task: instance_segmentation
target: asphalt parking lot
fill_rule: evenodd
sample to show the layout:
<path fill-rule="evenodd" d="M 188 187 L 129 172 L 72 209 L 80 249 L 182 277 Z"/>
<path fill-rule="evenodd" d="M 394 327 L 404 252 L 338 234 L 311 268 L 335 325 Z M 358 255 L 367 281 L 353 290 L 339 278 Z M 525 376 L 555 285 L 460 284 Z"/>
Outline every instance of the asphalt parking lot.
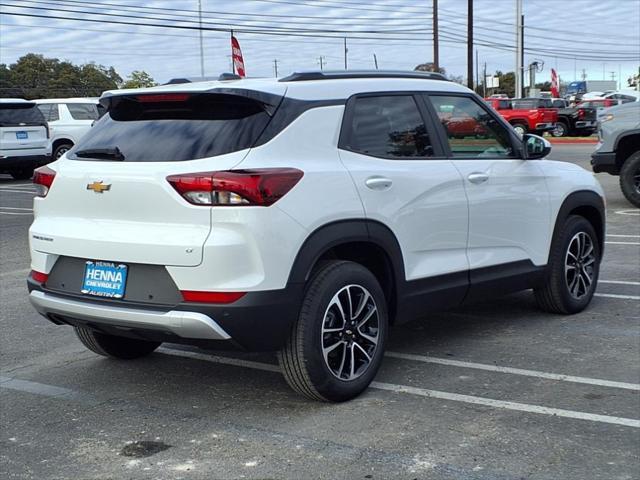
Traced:
<path fill-rule="evenodd" d="M 625 201 L 613 176 L 599 174 L 607 195 L 607 243 L 596 297 L 586 312 L 569 317 L 544 314 L 537 309 L 530 291 L 436 315 L 395 328 L 390 335 L 389 352 L 374 385 L 358 399 L 342 404 L 322 404 L 305 400 L 291 391 L 278 371 L 275 355 L 248 355 L 206 351 L 167 345 L 146 359 L 130 362 L 109 361 L 85 350 L 68 327 L 57 327 L 38 316 L 28 303 L 25 279 L 29 269 L 27 238 L 33 192 L 31 184 L 0 175 L 0 476 L 7 479 L 390 479 L 539 480 L 639 479 L 640 471 L 640 212 Z M 577 163 L 587 168 L 593 145 L 555 145 L 550 158 Z"/>

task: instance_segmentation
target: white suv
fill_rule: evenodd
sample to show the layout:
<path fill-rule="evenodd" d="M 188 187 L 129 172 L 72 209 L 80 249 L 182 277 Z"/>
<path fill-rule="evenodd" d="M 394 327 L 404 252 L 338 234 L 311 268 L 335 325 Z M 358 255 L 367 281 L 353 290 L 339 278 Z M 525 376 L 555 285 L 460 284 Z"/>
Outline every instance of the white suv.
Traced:
<path fill-rule="evenodd" d="M 33 270 L 28 279 L 31 302 L 40 313 L 56 324 L 72 325 L 83 343 L 97 354 L 126 359 L 147 355 L 164 342 L 239 348 L 250 351 L 277 351 L 286 379 L 295 390 L 317 400 L 340 401 L 355 397 L 371 382 L 381 362 L 390 325 L 478 299 L 531 288 L 544 310 L 567 314 L 583 310 L 595 291 L 603 245 L 605 218 L 603 191 L 591 173 L 570 163 L 541 160 L 551 149 L 543 138 L 525 134 L 524 140 L 473 92 L 436 74 L 381 72 L 309 72 L 283 78 L 194 83 L 105 93 L 100 101 L 109 111 L 80 143 L 58 161 L 38 171 L 34 182 L 43 188 L 34 205 L 35 220 L 29 231 Z"/>
<path fill-rule="evenodd" d="M 99 104 L 97 98 L 65 98 L 61 99 L 40 99 L 35 101 L 48 122 L 50 131 L 53 156 L 55 161 L 69 150 L 88 132 L 95 121 L 100 117 L 104 110 Z"/>
<path fill-rule="evenodd" d="M 49 131 L 44 117 L 33 102 L 22 99 L 0 99 L 0 173 L 9 173 L 16 179 L 27 179 L 32 177 L 34 169 L 51 161 L 51 148 L 49 138 Z"/>

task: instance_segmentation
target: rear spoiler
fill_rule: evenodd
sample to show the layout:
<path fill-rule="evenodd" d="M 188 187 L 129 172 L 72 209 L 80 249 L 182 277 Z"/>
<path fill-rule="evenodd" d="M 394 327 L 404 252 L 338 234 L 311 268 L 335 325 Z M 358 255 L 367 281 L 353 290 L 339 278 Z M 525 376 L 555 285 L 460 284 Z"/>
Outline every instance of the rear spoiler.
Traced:
<path fill-rule="evenodd" d="M 109 91 L 104 93 L 98 102 L 108 111 L 116 100 L 125 97 L 132 99 L 136 97 L 151 96 L 175 96 L 186 95 L 191 96 L 217 94 L 224 95 L 235 96 L 253 100 L 261 104 L 268 115 L 272 117 L 285 96 L 260 91 L 236 88 L 215 88 L 210 90 L 200 91 L 187 90 L 149 91 L 140 92 L 134 89 L 121 92 L 117 91 Z"/>

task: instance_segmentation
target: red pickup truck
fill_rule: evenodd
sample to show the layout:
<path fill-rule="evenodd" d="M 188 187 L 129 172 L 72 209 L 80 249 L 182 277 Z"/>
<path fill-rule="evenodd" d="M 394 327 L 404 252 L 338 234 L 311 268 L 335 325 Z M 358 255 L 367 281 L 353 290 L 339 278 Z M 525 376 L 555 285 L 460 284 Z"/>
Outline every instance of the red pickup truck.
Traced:
<path fill-rule="evenodd" d="M 520 99 L 486 98 L 485 101 L 490 105 L 508 122 L 512 125 L 516 132 L 522 135 L 530 132 L 538 134 L 553 130 L 558 119 L 558 112 L 556 108 L 551 108 L 544 103 L 549 99 Z"/>

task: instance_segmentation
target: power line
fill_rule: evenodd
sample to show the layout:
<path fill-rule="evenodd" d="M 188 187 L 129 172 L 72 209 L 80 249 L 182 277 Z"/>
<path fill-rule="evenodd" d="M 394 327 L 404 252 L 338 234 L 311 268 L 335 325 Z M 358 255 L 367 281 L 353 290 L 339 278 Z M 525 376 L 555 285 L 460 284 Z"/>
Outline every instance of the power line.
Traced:
<path fill-rule="evenodd" d="M 59 4 L 60 2 L 70 4 L 79 4 L 83 6 L 87 6 L 91 5 L 95 8 L 103 8 L 111 6 L 137 11 L 165 11 L 170 12 L 174 16 L 189 16 L 183 13 L 191 13 L 198 14 L 196 10 L 181 9 L 164 7 L 155 7 L 127 5 L 115 3 L 101 2 L 98 7 L 94 3 L 84 0 L 58 0 L 57 2 L 32 0 L 22 0 L 31 3 L 49 3 Z M 225 15 L 229 16 L 283 18 L 288 19 L 285 23 L 290 23 L 292 18 L 299 18 L 315 20 L 316 24 L 318 20 L 344 20 L 345 16 L 312 16 L 288 14 L 270 14 L 264 13 L 254 14 L 235 12 L 229 12 L 209 10 L 202 10 L 203 14 Z M 356 17 L 352 19 L 368 21 L 387 21 L 402 22 L 424 20 L 430 19 L 430 17 L 423 17 L 412 15 L 411 19 L 396 18 L 387 16 L 385 17 Z M 184 14 L 178 14 L 174 12 L 181 12 Z"/>
<path fill-rule="evenodd" d="M 256 30 L 265 29 L 272 31 L 293 32 L 332 33 L 343 35 L 346 34 L 356 34 L 360 33 L 369 34 L 401 34 L 423 32 L 423 28 L 399 30 L 342 30 L 318 29 L 294 27 L 293 28 L 281 27 L 246 26 Z M 16 5 L 0 3 L 0 6 L 23 9 L 53 11 L 69 13 L 77 13 L 101 17 L 109 17 L 129 18 L 141 20 L 152 20 L 167 21 L 171 19 L 158 17 L 131 15 L 123 13 L 118 14 L 112 13 L 93 12 L 84 10 L 78 10 L 70 8 L 65 9 L 61 8 L 21 5 Z M 202 24 L 213 25 L 216 27 L 207 27 L 213 30 L 227 30 L 232 29 L 236 30 L 236 26 L 229 26 L 225 23 L 207 21 L 203 21 Z M 197 29 L 201 29 L 197 18 L 192 21 L 180 20 L 181 23 L 198 25 Z M 3 14 L 11 15 L 15 13 L 3 12 Z M 179 26 L 171 26 L 171 28 L 176 28 Z"/>

